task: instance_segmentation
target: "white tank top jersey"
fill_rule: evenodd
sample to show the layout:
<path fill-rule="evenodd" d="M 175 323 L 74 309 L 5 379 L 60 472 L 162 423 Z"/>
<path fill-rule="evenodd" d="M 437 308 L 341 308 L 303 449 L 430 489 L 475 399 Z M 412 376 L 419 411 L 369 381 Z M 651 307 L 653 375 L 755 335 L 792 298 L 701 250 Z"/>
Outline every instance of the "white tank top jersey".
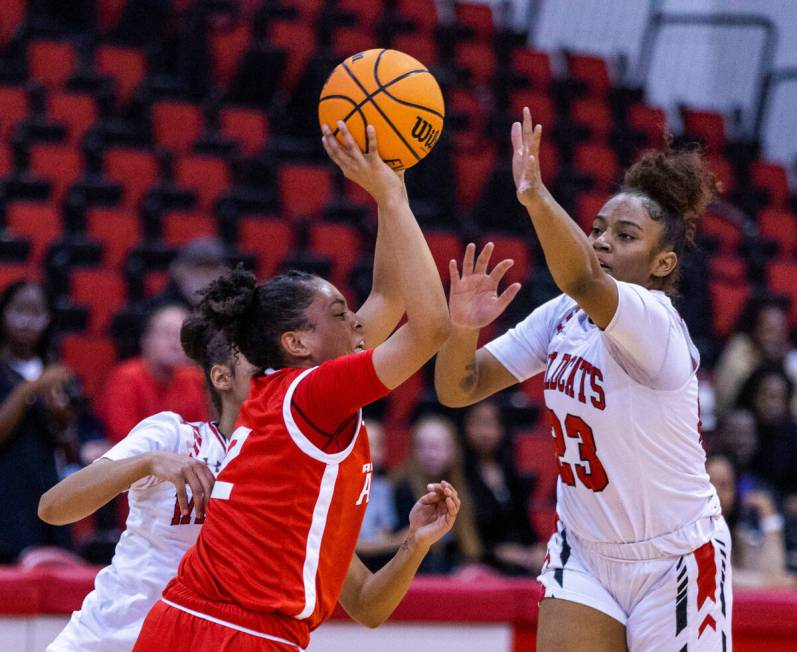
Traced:
<path fill-rule="evenodd" d="M 617 281 L 619 300 L 617 311 L 605 330 L 599 329 L 569 296 L 562 295 L 535 309 L 529 317 L 485 347 L 519 382 L 544 371 L 544 397 L 559 458 L 560 472 L 557 487 L 557 513 L 564 526 L 585 542 L 614 544 L 658 540 L 655 556 L 686 554 L 706 541 L 721 513 L 718 498 L 705 470 L 705 455 L 700 436 L 697 370 L 700 359 L 686 326 L 664 292 L 648 290 L 638 285 Z"/>
<path fill-rule="evenodd" d="M 95 589 L 85 598 L 80 611 L 74 612 L 66 628 L 47 648 L 47 652 L 131 652 L 145 617 L 170 579 L 176 575 L 178 563 L 184 554 L 196 541 L 201 525 L 193 509 L 190 487 L 186 487 L 191 509 L 189 516 L 182 517 L 177 505 L 175 485 L 150 476 L 133 483 L 128 493 L 129 513 L 124 531 L 117 545 L 111 564 L 99 572 L 95 581 Z M 173 412 L 161 412 L 142 421 L 121 441 L 102 457 L 112 460 L 121 460 L 152 451 L 164 451 L 188 454 L 207 463 L 214 475 L 218 473 L 227 452 L 227 441 L 213 423 L 189 423 Z"/>

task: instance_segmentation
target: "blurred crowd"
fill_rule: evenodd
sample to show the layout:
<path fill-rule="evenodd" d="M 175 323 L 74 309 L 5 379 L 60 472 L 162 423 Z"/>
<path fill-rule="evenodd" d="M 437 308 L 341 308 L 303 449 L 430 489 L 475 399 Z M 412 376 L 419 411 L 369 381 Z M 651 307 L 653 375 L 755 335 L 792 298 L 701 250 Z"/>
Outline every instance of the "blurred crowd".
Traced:
<path fill-rule="evenodd" d="M 48 526 L 35 516 L 39 496 L 61 478 L 98 458 L 142 419 L 163 409 L 178 412 L 190 421 L 215 418 L 199 370 L 188 365 L 179 341 L 180 326 L 202 286 L 224 269 L 224 247 L 216 240 L 198 239 L 185 246 L 172 265 L 169 285 L 148 303 L 146 317 L 138 323 L 136 348 L 111 371 L 97 400 L 90 404 L 84 397 L 78 377 L 58 359 L 47 294 L 39 283 L 22 281 L 11 284 L 0 294 L 0 487 L 10 499 L 0 515 L 0 563 L 12 563 L 39 546 L 69 548 L 95 564 L 108 561 L 126 513 L 123 499 L 98 513 L 91 523 L 69 528 Z M 735 582 L 749 586 L 797 586 L 797 403 L 794 395 L 797 355 L 787 324 L 788 304 L 776 296 L 759 296 L 747 306 L 736 332 L 727 342 L 713 370 L 701 370 L 701 413 L 708 471 L 734 535 Z M 379 568 L 401 544 L 411 508 L 429 482 L 446 479 L 466 498 L 454 530 L 435 546 L 420 571 L 476 578 L 487 575 L 534 576 L 544 561 L 547 531 L 537 531 L 530 518 L 529 498 L 541 479 L 517 471 L 514 424 L 500 395 L 464 410 L 450 411 L 423 401 L 411 421 L 409 454 L 402 463 L 386 468 L 386 441 L 392 436 L 378 419 L 378 410 L 367 416 L 375 474 L 358 552 L 370 567 Z"/>

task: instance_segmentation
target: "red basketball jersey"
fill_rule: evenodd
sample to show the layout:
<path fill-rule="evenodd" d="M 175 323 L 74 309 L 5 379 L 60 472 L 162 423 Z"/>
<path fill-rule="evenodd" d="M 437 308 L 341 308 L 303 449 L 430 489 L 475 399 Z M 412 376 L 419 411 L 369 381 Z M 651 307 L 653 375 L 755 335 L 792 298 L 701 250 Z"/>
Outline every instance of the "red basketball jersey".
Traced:
<path fill-rule="evenodd" d="M 370 351 L 327 362 L 313 369 L 285 369 L 253 380 L 249 399 L 242 408 L 238 427 L 231 437 L 228 455 L 214 488 L 206 521 L 196 545 L 183 558 L 177 576 L 164 591 L 164 599 L 200 615 L 292 642 L 304 648 L 309 643 L 309 633 L 330 615 L 341 591 L 355 547 L 367 503 L 371 469 L 368 440 L 358 408 L 388 392 L 375 374 Z M 343 423 L 353 435 L 338 452 L 326 452 L 319 447 L 318 423 L 324 423 L 324 414 L 339 408 L 343 404 L 353 405 L 354 419 Z M 296 389 L 304 380 L 315 403 L 326 394 L 326 405 L 298 405 Z"/>

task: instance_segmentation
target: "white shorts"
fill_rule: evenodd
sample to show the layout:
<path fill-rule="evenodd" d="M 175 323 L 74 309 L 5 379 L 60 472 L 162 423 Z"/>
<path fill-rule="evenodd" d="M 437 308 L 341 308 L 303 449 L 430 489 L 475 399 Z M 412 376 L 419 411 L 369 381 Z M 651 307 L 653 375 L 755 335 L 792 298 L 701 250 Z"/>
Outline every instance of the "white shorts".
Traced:
<path fill-rule="evenodd" d="M 628 652 L 667 650 L 675 652 L 728 651 L 732 650 L 731 633 L 732 600 L 730 555 L 731 551 L 730 533 L 722 518 L 714 520 L 711 536 L 705 544 L 688 554 L 648 559 L 644 558 L 645 544 L 593 544 L 577 539 L 560 521 L 548 544 L 546 561 L 539 578 L 545 589 L 545 598 L 559 598 L 585 605 L 605 613 L 625 626 Z M 634 549 L 625 554 L 623 549 L 630 546 Z"/>

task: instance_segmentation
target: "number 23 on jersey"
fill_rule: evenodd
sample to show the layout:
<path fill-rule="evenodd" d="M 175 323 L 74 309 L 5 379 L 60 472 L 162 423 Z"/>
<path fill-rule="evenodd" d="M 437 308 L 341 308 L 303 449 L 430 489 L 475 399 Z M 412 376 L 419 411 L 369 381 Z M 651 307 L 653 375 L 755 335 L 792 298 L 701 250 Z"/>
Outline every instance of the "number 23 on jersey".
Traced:
<path fill-rule="evenodd" d="M 568 414 L 562 423 L 553 410 L 547 409 L 552 431 L 556 444 L 556 453 L 558 458 L 560 478 L 568 486 L 576 486 L 576 477 L 587 488 L 595 492 L 602 492 L 609 483 L 605 469 L 598 457 L 592 428 L 579 416 Z M 579 462 L 572 463 L 565 460 L 567 445 L 565 437 L 578 440 Z"/>

